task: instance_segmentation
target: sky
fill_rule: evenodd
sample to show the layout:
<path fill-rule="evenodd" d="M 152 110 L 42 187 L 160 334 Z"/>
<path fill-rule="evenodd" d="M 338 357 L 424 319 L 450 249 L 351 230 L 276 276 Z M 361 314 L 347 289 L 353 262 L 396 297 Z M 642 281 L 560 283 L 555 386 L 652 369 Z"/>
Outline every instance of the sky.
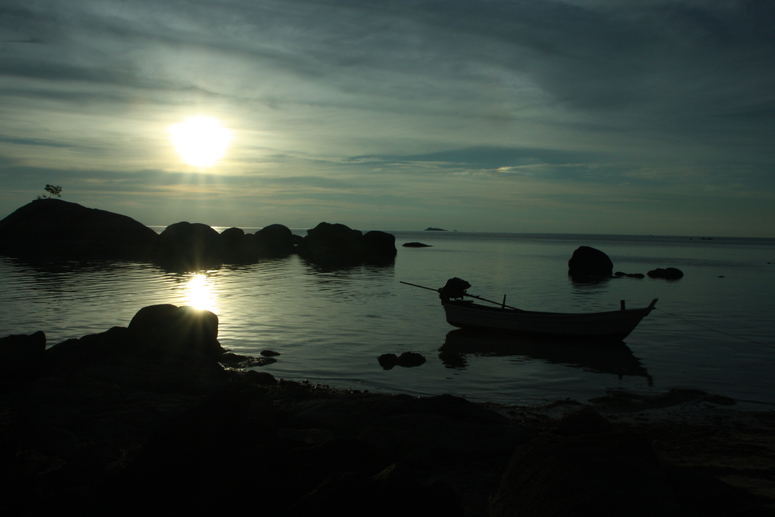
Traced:
<path fill-rule="evenodd" d="M 421 230 L 430 226 L 459 231 L 775 237 L 775 2 L 768 0 L 639 0 L 438 0 L 434 1 L 302 0 L 0 0 L 0 219 L 43 194 L 46 184 L 62 186 L 62 199 L 127 215 L 151 227 L 183 221 L 250 228 L 277 223 L 294 228 L 311 228 L 324 221 L 362 230 Z M 212 117 L 230 132 L 229 144 L 220 160 L 207 167 L 185 164 L 170 138 L 170 127 L 194 116 Z"/>

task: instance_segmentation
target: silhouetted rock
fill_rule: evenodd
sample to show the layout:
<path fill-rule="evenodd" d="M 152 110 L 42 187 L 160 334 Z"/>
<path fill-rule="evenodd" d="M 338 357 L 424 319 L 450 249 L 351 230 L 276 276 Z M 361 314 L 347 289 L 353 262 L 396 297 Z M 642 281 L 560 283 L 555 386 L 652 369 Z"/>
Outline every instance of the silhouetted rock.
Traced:
<path fill-rule="evenodd" d="M 243 241 L 245 236 L 245 232 L 241 228 L 234 227 L 224 230 L 220 235 L 221 241 L 223 246 L 228 249 L 235 249 L 239 248 L 243 245 Z"/>
<path fill-rule="evenodd" d="M 259 385 L 265 386 L 274 385 L 278 383 L 277 379 L 272 375 L 266 372 L 261 372 L 254 370 L 248 370 L 245 374 L 245 378 L 250 382 Z"/>
<path fill-rule="evenodd" d="M 42 359 L 44 353 L 46 348 L 46 337 L 44 331 L 38 331 L 29 335 L 10 335 L 6 337 L 0 338 L 0 363 L 4 364 L 17 362 L 31 364 Z"/>
<path fill-rule="evenodd" d="M 395 245 L 395 236 L 386 232 L 378 231 L 369 231 L 363 236 L 364 250 L 364 258 L 369 261 L 393 260 L 397 253 Z"/>
<path fill-rule="evenodd" d="M 418 248 L 431 247 L 431 245 L 426 244 L 419 242 L 408 242 L 401 245 L 404 247 Z"/>
<path fill-rule="evenodd" d="M 684 275 L 682 271 L 676 268 L 670 267 L 666 268 L 659 268 L 652 270 L 647 273 L 650 278 L 659 278 L 669 280 L 677 280 L 683 277 Z"/>
<path fill-rule="evenodd" d="M 608 277 L 612 276 L 613 268 L 613 264 L 610 258 L 602 251 L 586 246 L 581 246 L 575 250 L 571 258 L 568 263 L 569 271 L 569 275 L 575 279 L 584 279 Z"/>
<path fill-rule="evenodd" d="M 130 322 L 128 328 L 137 338 L 154 343 L 157 349 L 164 349 L 165 353 L 172 355 L 178 355 L 182 353 L 200 352 L 215 361 L 222 356 L 224 352 L 217 339 L 218 329 L 218 317 L 210 311 L 193 309 L 193 307 L 179 307 L 169 304 L 163 304 L 146 307 L 137 312 Z"/>
<path fill-rule="evenodd" d="M 308 230 L 298 251 L 302 255 L 309 260 L 326 264 L 353 264 L 365 261 L 375 261 L 379 262 L 393 260 L 396 254 L 395 239 L 393 235 L 383 232 L 374 231 L 367 233 L 368 237 L 364 236 L 361 231 L 352 229 L 342 224 L 332 224 L 321 222 L 315 228 Z"/>
<path fill-rule="evenodd" d="M 378 362 L 386 371 L 396 366 L 407 367 L 415 367 L 424 364 L 426 361 L 425 357 L 418 353 L 414 352 L 405 352 L 398 356 L 392 353 L 384 354 L 378 357 Z"/>
<path fill-rule="evenodd" d="M 262 256 L 283 256 L 288 255 L 294 252 L 297 242 L 291 230 L 286 226 L 279 224 L 273 224 L 263 228 L 255 233 L 254 238 L 259 251 Z"/>
<path fill-rule="evenodd" d="M 344 262 L 361 260 L 363 253 L 363 237 L 362 232 L 350 228 L 342 224 L 331 224 L 322 221 L 315 228 L 308 230 L 304 240 L 303 253 L 313 260 L 325 262 Z"/>
<path fill-rule="evenodd" d="M 38 368 L 43 359 L 46 346 L 46 336 L 42 330 L 29 335 L 11 335 L 0 339 L 0 385 L 32 376 L 34 369 Z"/>
<path fill-rule="evenodd" d="M 175 271 L 193 271 L 215 267 L 222 263 L 223 244 L 217 231 L 207 225 L 200 223 L 190 223 L 185 221 L 170 225 L 160 234 L 156 248 L 156 261 L 164 268 Z"/>
<path fill-rule="evenodd" d="M 86 208 L 78 204 L 57 199 L 40 199 L 32 202 L 18 209 L 0 222 L 0 253 L 11 256 L 41 260 L 74 260 L 107 259 L 148 260 L 159 236 L 154 231 L 129 217 L 101 210 Z"/>
<path fill-rule="evenodd" d="M 238 257 L 243 254 L 246 243 L 246 234 L 241 228 L 233 227 L 225 230 L 220 233 L 221 248 L 226 256 L 233 256 Z"/>
<path fill-rule="evenodd" d="M 268 225 L 254 234 L 246 235 L 241 228 L 229 228 L 220 234 L 206 224 L 181 222 L 170 225 L 160 234 L 126 216 L 82 206 L 57 199 L 41 199 L 26 205 L 0 221 L 0 254 L 32 260 L 91 260 L 114 259 L 153 261 L 168 271 L 194 271 L 218 267 L 225 263 L 253 263 L 264 257 L 283 257 L 296 252 L 313 262 L 336 266 L 348 266 L 360 263 L 388 264 L 396 257 L 395 236 L 379 231 L 361 232 L 340 224 L 321 223 L 304 237 L 293 234 L 289 228 L 280 224 Z"/>
<path fill-rule="evenodd" d="M 640 273 L 630 274 L 618 271 L 613 276 L 620 277 L 636 278 L 640 279 L 645 278 L 645 275 Z"/>
<path fill-rule="evenodd" d="M 233 227 L 223 231 L 220 235 L 220 241 L 221 259 L 223 263 L 238 264 L 253 263 L 258 261 L 261 256 L 260 250 L 258 244 L 255 239 L 254 235 L 247 234 L 240 228 Z"/>

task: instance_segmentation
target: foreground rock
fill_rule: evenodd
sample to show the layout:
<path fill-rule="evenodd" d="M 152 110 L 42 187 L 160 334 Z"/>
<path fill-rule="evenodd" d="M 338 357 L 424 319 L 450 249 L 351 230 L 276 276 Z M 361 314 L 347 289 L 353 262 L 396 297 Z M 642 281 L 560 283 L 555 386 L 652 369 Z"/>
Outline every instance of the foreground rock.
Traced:
<path fill-rule="evenodd" d="M 206 311 L 165 305 L 142 308 L 127 326 L 60 343 L 42 352 L 39 336 L 2 341 L 38 364 L 0 391 L 0 507 L 1 515 L 138 515 L 153 507 L 153 514 L 186 515 L 255 514 L 289 516 L 345 515 L 393 516 L 576 515 L 645 515 L 646 510 L 661 515 L 767 515 L 763 502 L 696 469 L 678 469 L 658 458 L 651 445 L 682 438 L 682 433 L 650 435 L 611 421 L 587 407 L 559 419 L 542 417 L 532 408 L 496 410 L 452 396 L 418 397 L 342 391 L 277 379 L 265 371 L 226 369 L 219 363 L 229 355 L 217 341 L 217 316 Z M 616 398 L 628 412 L 693 400 L 712 401 L 695 393 L 682 393 L 657 400 Z"/>
<path fill-rule="evenodd" d="M 464 515 L 465 504 L 454 485 L 430 475 L 438 462 L 461 469 L 469 461 L 502 463 L 513 448 L 533 436 L 495 413 L 455 397 L 419 398 L 336 391 L 276 379 L 264 372 L 225 369 L 219 362 L 233 357 L 217 341 L 218 317 L 209 312 L 160 304 L 139 310 L 127 327 L 115 327 L 103 333 L 67 340 L 46 350 L 40 346 L 42 334 L 4 339 L 1 350 L 27 373 L 0 389 L 0 512 L 4 515 L 137 515 L 152 500 L 156 510 L 172 514 L 212 515 L 221 513 L 226 501 L 231 513 L 255 513 L 257 504 L 270 515 L 320 515 L 323 509 L 342 515 Z M 259 499 L 246 496 L 258 490 L 267 496 Z"/>
<path fill-rule="evenodd" d="M 492 517 L 518 516 L 529 517 L 541 517 L 575 515 L 650 517 L 658 515 L 666 517 L 694 515 L 713 516 L 752 515 L 751 501 L 745 504 L 745 494 L 711 477 L 692 470 L 663 464 L 650 444 L 644 437 L 631 434 L 602 433 L 572 437 L 544 437 L 520 446 L 515 452 L 498 489 L 491 500 L 490 513 Z"/>

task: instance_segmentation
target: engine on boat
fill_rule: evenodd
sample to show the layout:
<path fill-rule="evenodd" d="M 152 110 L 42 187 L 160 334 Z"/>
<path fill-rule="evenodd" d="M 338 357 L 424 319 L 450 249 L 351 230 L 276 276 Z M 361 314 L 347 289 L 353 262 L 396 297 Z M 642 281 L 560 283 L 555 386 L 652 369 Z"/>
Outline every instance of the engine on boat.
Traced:
<path fill-rule="evenodd" d="M 461 299 L 467 294 L 466 290 L 471 287 L 471 284 L 464 280 L 456 277 L 453 277 L 447 281 L 444 287 L 439 290 L 439 295 L 442 301 L 443 302 L 447 302 L 451 299 Z"/>

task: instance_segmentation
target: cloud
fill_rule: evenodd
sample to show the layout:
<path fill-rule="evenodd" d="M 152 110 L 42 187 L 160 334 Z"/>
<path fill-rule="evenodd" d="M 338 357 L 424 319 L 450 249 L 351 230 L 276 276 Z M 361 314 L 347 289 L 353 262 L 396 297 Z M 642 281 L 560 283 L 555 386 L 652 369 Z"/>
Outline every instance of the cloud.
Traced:
<path fill-rule="evenodd" d="M 704 2 L 697 0 L 649 0 L 633 4 L 610 0 L 516 0 L 505 2 L 460 0 L 372 3 L 357 0 L 215 1 L 157 0 L 115 1 L 65 0 L 3 1 L 0 14 L 0 173 L 22 200 L 42 184 L 56 182 L 73 192 L 177 197 L 211 186 L 222 197 L 260 196 L 270 206 L 272 196 L 287 207 L 295 197 L 332 211 L 338 202 L 352 211 L 393 205 L 416 215 L 465 199 L 484 227 L 506 219 L 486 209 L 497 200 L 498 210 L 512 214 L 507 202 L 536 208 L 543 192 L 577 192 L 553 198 L 553 210 L 568 214 L 599 202 L 595 189 L 613 189 L 621 199 L 677 199 L 669 189 L 690 197 L 690 185 L 708 193 L 711 186 L 734 197 L 756 192 L 775 201 L 775 146 L 775 4 L 766 1 Z M 197 113 L 218 117 L 236 133 L 233 147 L 215 174 L 194 174 L 184 171 L 163 136 L 165 127 Z M 746 212 L 732 202 L 742 225 Z"/>

